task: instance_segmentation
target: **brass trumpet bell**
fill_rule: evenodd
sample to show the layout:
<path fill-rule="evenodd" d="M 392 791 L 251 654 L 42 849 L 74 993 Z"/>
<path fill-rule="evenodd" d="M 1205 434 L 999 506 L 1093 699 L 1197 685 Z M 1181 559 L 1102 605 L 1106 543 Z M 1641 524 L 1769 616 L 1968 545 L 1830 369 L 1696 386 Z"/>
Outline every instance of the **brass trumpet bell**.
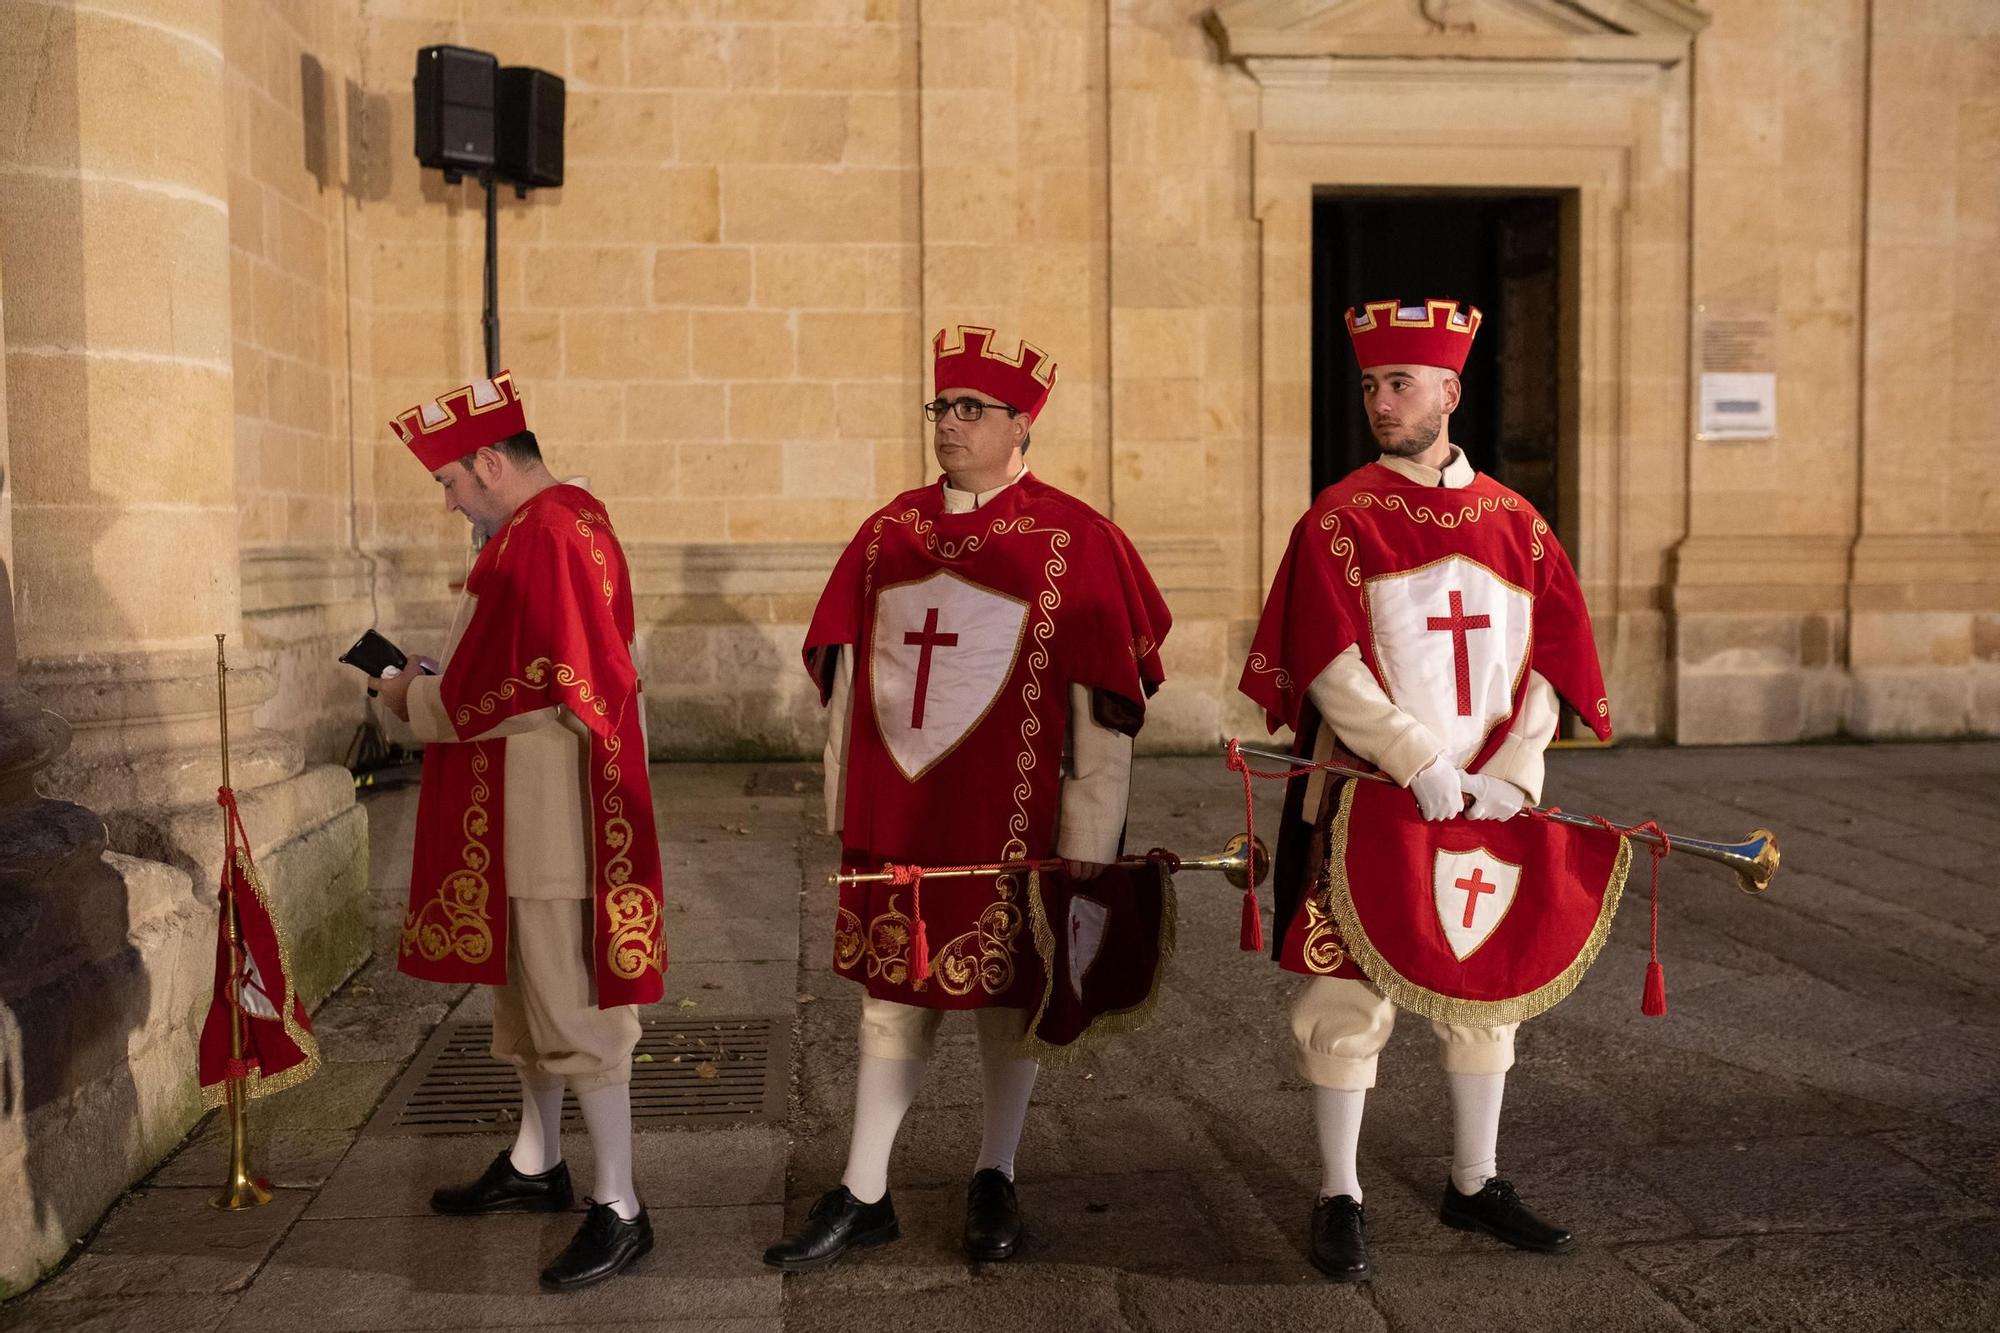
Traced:
<path fill-rule="evenodd" d="M 1178 863 L 1181 869 L 1204 869 L 1221 871 L 1228 882 L 1239 890 L 1263 883 L 1270 873 L 1271 859 L 1267 848 L 1261 839 L 1253 840 L 1239 832 L 1230 838 L 1221 854 L 1215 856 L 1183 859 Z"/>

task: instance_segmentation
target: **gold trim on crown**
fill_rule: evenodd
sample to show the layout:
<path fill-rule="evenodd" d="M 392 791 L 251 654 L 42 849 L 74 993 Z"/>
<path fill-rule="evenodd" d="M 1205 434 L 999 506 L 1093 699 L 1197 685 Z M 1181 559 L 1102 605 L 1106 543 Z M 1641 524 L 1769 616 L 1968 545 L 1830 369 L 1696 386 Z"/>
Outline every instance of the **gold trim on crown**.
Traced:
<path fill-rule="evenodd" d="M 1057 366 L 1046 351 L 1024 339 L 1019 339 L 1017 355 L 1011 359 L 993 347 L 996 330 L 987 327 L 960 325 L 941 329 L 936 341 L 935 356 L 939 359 L 966 354 L 966 336 L 972 334 L 982 335 L 979 356 L 1019 369 L 1025 369 L 1026 354 L 1033 351 L 1038 359 L 1035 367 L 1027 372 L 1033 380 L 1047 387 L 1053 387 Z"/>
<path fill-rule="evenodd" d="M 1442 327 L 1451 332 L 1472 336 L 1480 326 L 1484 315 L 1478 309 L 1450 299 L 1427 299 L 1422 317 L 1405 318 L 1402 313 L 1405 304 L 1397 299 L 1366 302 L 1359 320 L 1351 308 L 1346 314 L 1346 324 L 1351 335 L 1375 331 L 1381 324 L 1377 317 L 1378 312 L 1388 312 L 1387 326 L 1394 328 L 1427 329 Z M 1437 322 L 1440 314 L 1444 316 L 1442 326 Z"/>
<path fill-rule="evenodd" d="M 419 435 L 430 435 L 447 431 L 465 419 L 504 409 L 519 402 L 518 395 L 512 385 L 511 370 L 503 370 L 489 379 L 499 394 L 494 401 L 483 406 L 477 404 L 473 396 L 474 383 L 469 383 L 431 400 L 443 415 L 443 421 L 427 424 L 424 420 L 424 403 L 420 402 L 398 413 L 390 423 L 404 444 L 410 446 Z M 462 399 L 464 404 L 462 418 L 453 408 L 453 400 Z M 404 423 L 415 418 L 416 430 L 414 434 Z"/>

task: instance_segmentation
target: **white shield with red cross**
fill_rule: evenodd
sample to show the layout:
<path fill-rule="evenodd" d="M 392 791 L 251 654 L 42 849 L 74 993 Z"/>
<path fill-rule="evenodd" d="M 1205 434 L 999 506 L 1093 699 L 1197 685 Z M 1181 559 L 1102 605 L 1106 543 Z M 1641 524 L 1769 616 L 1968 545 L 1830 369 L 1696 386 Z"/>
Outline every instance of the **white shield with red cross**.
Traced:
<path fill-rule="evenodd" d="M 870 667 L 873 709 L 884 744 L 905 778 L 915 782 L 966 737 L 986 715 L 1011 676 L 1022 645 L 1028 604 L 944 570 L 923 579 L 885 588 L 878 592 Z"/>
<path fill-rule="evenodd" d="M 1370 578 L 1363 589 L 1374 649 L 1386 691 L 1397 705 L 1424 723 L 1443 744 L 1446 757 L 1460 767 L 1473 760 L 1495 726 L 1513 714 L 1515 689 L 1527 665 L 1533 617 L 1533 597 L 1468 557 L 1453 555 L 1409 571 Z"/>
<path fill-rule="evenodd" d="M 1068 918 L 1069 941 L 1068 958 L 1068 981 L 1073 994 L 1080 1002 L 1084 997 L 1084 979 L 1103 948 L 1110 910 L 1107 904 L 1077 892 L 1071 897 Z"/>
<path fill-rule="evenodd" d="M 1452 953 L 1462 962 L 1473 954 L 1491 936 L 1516 900 L 1522 868 L 1500 859 L 1480 847 L 1467 851 L 1436 850 L 1433 867 L 1433 892 L 1438 919 Z"/>

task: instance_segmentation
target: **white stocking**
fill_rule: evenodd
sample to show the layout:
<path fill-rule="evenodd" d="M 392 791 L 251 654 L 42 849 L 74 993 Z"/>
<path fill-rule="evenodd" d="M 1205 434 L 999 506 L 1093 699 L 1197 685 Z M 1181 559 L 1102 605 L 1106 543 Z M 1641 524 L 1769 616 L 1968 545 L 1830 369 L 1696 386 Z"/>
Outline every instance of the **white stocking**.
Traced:
<path fill-rule="evenodd" d="M 558 1074 L 523 1070 L 518 1073 L 523 1090 L 519 1132 L 509 1155 L 513 1169 L 525 1175 L 542 1175 L 563 1161 L 560 1140 L 560 1120 L 564 1090 L 564 1078 Z"/>
<path fill-rule="evenodd" d="M 924 1060 L 901 1060 L 863 1054 L 858 1059 L 855 1105 L 848 1162 L 841 1182 L 858 1201 L 867 1204 L 878 1202 L 887 1191 L 887 1174 L 891 1154 L 899 1127 L 920 1086 L 925 1068 Z"/>
<path fill-rule="evenodd" d="M 1013 1180 L 1016 1154 L 1039 1069 L 1038 1061 L 1017 1055 L 1019 1037 L 1025 1025 L 1025 1010 L 1002 1011 L 1019 1019 L 1010 1023 L 998 1017 L 989 1020 L 983 1010 L 977 1031 L 982 1069 L 983 1113 L 982 1141 L 976 1170 L 997 1169 Z"/>
<path fill-rule="evenodd" d="M 1452 1183 L 1459 1193 L 1469 1196 L 1478 1193 L 1485 1183 L 1497 1174 L 1497 1141 L 1505 1078 L 1505 1073 L 1449 1073 L 1448 1077 L 1454 1122 L 1454 1144 Z"/>
<path fill-rule="evenodd" d="M 1329 1198 L 1346 1195 L 1361 1203 L 1363 1196 L 1358 1179 L 1357 1153 L 1366 1095 L 1365 1090 L 1336 1089 L 1316 1086 L 1314 1090 L 1314 1116 L 1323 1172 L 1320 1197 Z"/>
<path fill-rule="evenodd" d="M 612 1206 L 620 1218 L 630 1221 L 642 1210 L 633 1178 L 633 1146 L 628 1083 L 618 1083 L 580 1094 L 577 1101 L 590 1138 L 595 1167 L 592 1200 Z"/>

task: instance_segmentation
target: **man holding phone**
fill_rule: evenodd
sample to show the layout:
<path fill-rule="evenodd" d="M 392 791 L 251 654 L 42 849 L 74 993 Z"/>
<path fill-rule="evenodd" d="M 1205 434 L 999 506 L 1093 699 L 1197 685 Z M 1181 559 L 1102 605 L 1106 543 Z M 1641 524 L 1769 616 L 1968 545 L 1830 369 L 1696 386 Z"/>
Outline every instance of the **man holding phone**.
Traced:
<path fill-rule="evenodd" d="M 540 1274 L 543 1286 L 559 1290 L 589 1285 L 622 1271 L 653 1247 L 650 1224 L 633 1184 L 629 1089 L 632 1054 L 641 1030 L 635 1006 L 659 1000 L 663 990 L 662 875 L 652 809 L 640 683 L 633 658 L 634 610 L 626 561 L 600 502 L 578 486 L 559 483 L 544 464 L 510 376 L 504 372 L 402 412 L 391 425 L 443 490 L 445 503 L 488 537 L 467 579 L 440 669 L 432 675 L 427 661 L 371 680 L 383 701 L 425 744 L 409 904 L 400 941 L 400 970 L 430 980 L 495 986 L 493 1054 L 517 1067 L 523 1092 L 519 1134 L 476 1181 L 434 1192 L 433 1210 L 450 1214 L 567 1210 L 574 1200 L 559 1135 L 565 1082 L 574 1094 L 591 1140 L 596 1172 L 591 1206 L 573 1242 Z"/>

